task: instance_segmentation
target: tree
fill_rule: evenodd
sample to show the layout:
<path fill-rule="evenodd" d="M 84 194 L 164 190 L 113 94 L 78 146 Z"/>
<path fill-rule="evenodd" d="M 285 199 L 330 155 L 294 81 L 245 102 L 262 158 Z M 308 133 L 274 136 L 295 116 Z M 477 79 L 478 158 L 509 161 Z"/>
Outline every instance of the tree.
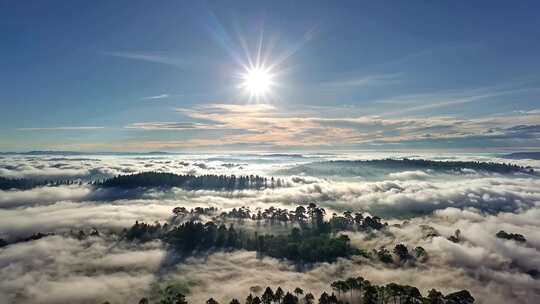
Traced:
<path fill-rule="evenodd" d="M 290 293 L 291 292 L 287 292 L 284 297 L 283 300 L 282 304 L 298 304 L 298 298 Z"/>
<path fill-rule="evenodd" d="M 186 300 L 184 295 L 180 293 L 177 293 L 174 298 L 173 304 L 187 304 L 188 302 Z"/>
<path fill-rule="evenodd" d="M 428 298 L 428 304 L 443 304 L 443 294 L 440 292 L 434 289 L 431 289 L 428 293 L 427 300 Z"/>
<path fill-rule="evenodd" d="M 365 287 L 363 302 L 365 304 L 377 304 L 378 302 L 378 291 L 376 287 L 372 285 L 369 285 Z"/>
<path fill-rule="evenodd" d="M 331 288 L 339 293 L 341 292 L 340 283 L 340 281 L 335 281 L 330 284 Z"/>
<path fill-rule="evenodd" d="M 513 240 L 517 242 L 524 243 L 526 242 L 526 240 L 524 236 L 520 234 L 514 233 L 508 233 L 503 230 L 500 230 L 496 235 L 497 238 L 500 238 L 509 240 Z"/>
<path fill-rule="evenodd" d="M 180 292 L 176 291 L 173 285 L 168 285 L 165 289 L 159 303 L 162 304 L 187 304 L 187 302 L 184 295 Z"/>
<path fill-rule="evenodd" d="M 304 223 L 306 219 L 306 214 L 305 216 L 306 210 L 303 206 L 297 206 L 294 213 L 296 221 L 297 221 L 302 224 Z"/>
<path fill-rule="evenodd" d="M 212 298 L 209 298 L 206 302 L 206 304 L 219 304 L 217 301 Z"/>
<path fill-rule="evenodd" d="M 284 295 L 284 292 L 279 285 L 274 294 L 275 300 L 279 303 L 281 303 L 281 301 Z"/>
<path fill-rule="evenodd" d="M 304 300 L 305 304 L 313 304 L 314 302 L 315 297 L 314 296 L 312 293 L 307 293 L 304 298 Z"/>
<path fill-rule="evenodd" d="M 461 239 L 461 231 L 458 229 L 456 229 L 454 235 L 451 236 L 447 239 L 455 243 L 459 243 Z"/>
<path fill-rule="evenodd" d="M 139 301 L 139 304 L 149 304 L 149 300 L 148 299 L 143 297 L 143 299 L 142 297 Z"/>
<path fill-rule="evenodd" d="M 414 254 L 417 261 L 423 262 L 427 261 L 428 257 L 427 253 L 423 247 L 419 246 L 414 248 Z"/>
<path fill-rule="evenodd" d="M 251 293 L 246 297 L 245 304 L 252 304 L 253 302 L 253 297 Z"/>
<path fill-rule="evenodd" d="M 320 297 L 318 301 L 318 304 L 329 304 L 329 295 L 325 292 L 323 292 Z"/>
<path fill-rule="evenodd" d="M 356 279 L 356 283 L 357 282 L 355 286 L 356 288 L 354 289 L 357 289 L 360 296 L 361 298 L 362 293 L 362 289 L 365 284 L 366 280 L 364 280 L 364 278 L 360 276 L 359 275 Z"/>
<path fill-rule="evenodd" d="M 338 294 L 341 298 L 341 293 L 343 292 L 347 292 L 349 289 L 349 287 L 346 281 L 339 280 L 332 283 L 331 282 L 331 287 L 338 292 Z"/>
<path fill-rule="evenodd" d="M 328 300 L 330 304 L 336 304 L 341 303 L 335 295 L 333 292 L 329 297 Z"/>
<path fill-rule="evenodd" d="M 376 253 L 380 261 L 381 261 L 384 263 L 392 263 L 393 261 L 392 257 L 387 249 L 383 247 L 381 247 Z"/>
<path fill-rule="evenodd" d="M 394 247 L 393 251 L 400 260 L 400 261 L 404 261 L 408 259 L 409 255 L 408 250 L 406 246 L 402 244 L 398 244 Z"/>
<path fill-rule="evenodd" d="M 393 302 L 396 303 L 396 298 L 401 296 L 401 289 L 399 285 L 395 283 L 390 283 L 385 286 L 386 290 L 389 296 L 393 298 Z"/>
<path fill-rule="evenodd" d="M 466 290 L 463 290 L 449 294 L 444 297 L 447 301 L 448 304 L 470 304 L 474 303 L 475 300 L 470 293 Z"/>
<path fill-rule="evenodd" d="M 274 299 L 274 294 L 271 288 L 269 287 L 268 286 L 265 290 L 265 291 L 261 297 L 262 302 L 265 304 L 271 304 Z"/>
<path fill-rule="evenodd" d="M 257 296 L 253 298 L 252 303 L 253 304 L 260 304 L 262 303 L 260 298 Z"/>
<path fill-rule="evenodd" d="M 412 286 L 404 285 L 406 286 L 402 286 L 402 294 L 404 295 L 405 299 L 405 303 L 417 303 L 421 301 L 422 297 L 422 296 L 418 288 Z"/>
<path fill-rule="evenodd" d="M 233 298 L 230 302 L 229 304 L 240 304 L 240 302 L 235 298 Z"/>
<path fill-rule="evenodd" d="M 351 301 L 352 301 L 354 289 L 355 291 L 356 289 L 357 291 L 359 282 L 354 278 L 350 277 L 345 280 L 346 285 L 347 284 L 349 291 L 350 289 L 351 295 L 350 293 Z"/>
<path fill-rule="evenodd" d="M 302 288 L 296 287 L 293 292 L 294 292 L 297 297 L 300 295 L 301 295 L 305 292 L 301 289 Z"/>

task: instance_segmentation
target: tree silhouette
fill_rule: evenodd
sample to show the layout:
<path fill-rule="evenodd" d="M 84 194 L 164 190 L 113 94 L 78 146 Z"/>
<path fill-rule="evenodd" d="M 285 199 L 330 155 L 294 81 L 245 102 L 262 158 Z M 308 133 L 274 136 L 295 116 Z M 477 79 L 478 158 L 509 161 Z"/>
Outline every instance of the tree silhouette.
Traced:
<path fill-rule="evenodd" d="M 498 238 L 500 238 L 509 240 L 513 240 L 517 242 L 524 243 L 526 242 L 526 240 L 524 236 L 520 234 L 514 233 L 508 233 L 502 230 L 496 234 L 497 239 Z"/>
<path fill-rule="evenodd" d="M 279 303 L 281 303 L 282 299 L 284 295 L 284 292 L 279 285 L 274 294 L 275 300 Z"/>
<path fill-rule="evenodd" d="M 408 259 L 409 255 L 408 250 L 406 246 L 402 244 L 398 244 L 394 247 L 393 251 L 400 260 L 400 261 L 404 261 Z"/>
<path fill-rule="evenodd" d="M 428 298 L 428 304 L 443 304 L 444 302 L 442 293 L 434 289 L 431 289 L 428 293 L 427 300 Z"/>
<path fill-rule="evenodd" d="M 447 295 L 443 298 L 450 304 L 469 304 L 474 303 L 475 300 L 470 293 L 466 290 L 463 290 L 456 292 Z"/>
<path fill-rule="evenodd" d="M 287 292 L 284 297 L 283 300 L 282 304 L 298 304 L 298 298 L 290 293 L 291 292 Z"/>
<path fill-rule="evenodd" d="M 320 304 L 328 304 L 330 303 L 329 296 L 326 292 L 323 292 L 320 296 L 318 302 Z"/>
<path fill-rule="evenodd" d="M 265 304 L 271 304 L 274 299 L 274 294 L 271 288 L 269 287 L 267 287 L 261 297 L 262 302 Z"/>
<path fill-rule="evenodd" d="M 322 292 L 318 300 L 318 304 L 345 304 L 350 303 L 373 304 L 466 304 L 472 304 L 475 300 L 467 290 L 463 290 L 449 294 L 445 296 L 440 292 L 432 288 L 424 299 L 418 288 L 408 285 L 401 285 L 393 282 L 385 285 L 378 285 L 372 284 L 367 280 L 359 276 L 358 278 L 350 277 L 343 280 L 338 280 L 331 283 L 330 287 L 339 293 L 344 293 L 351 290 L 351 296 L 350 301 L 344 301 L 340 299 L 333 293 L 329 295 L 326 291 Z M 251 293 L 246 297 L 245 304 L 256 304 L 280 302 L 282 304 L 299 304 L 299 297 L 294 295 L 293 293 L 300 295 L 305 294 L 302 304 L 314 304 L 315 298 L 311 292 L 305 292 L 301 287 L 296 287 L 291 294 L 288 290 L 284 295 L 282 288 L 278 286 L 274 293 L 269 285 L 265 290 L 260 299 L 258 296 L 253 297 Z M 160 302 L 162 304 L 187 304 L 184 296 L 180 293 L 174 292 L 174 288 L 169 286 L 165 291 Z M 218 304 L 216 300 L 210 298 L 205 304 Z M 233 298 L 228 304 L 240 304 L 237 298 Z M 255 286 L 249 289 L 256 292 L 260 292 L 260 286 Z M 358 298 L 353 298 L 353 291 L 358 291 Z M 144 297 L 140 302 L 140 304 L 148 303 Z"/>
<path fill-rule="evenodd" d="M 313 294 L 308 292 L 305 296 L 304 299 L 305 304 L 313 304 L 315 299 L 314 295 Z"/>
<path fill-rule="evenodd" d="M 383 247 L 378 250 L 380 251 L 376 251 L 376 254 L 380 261 L 381 261 L 384 263 L 392 263 L 393 261 L 392 257 L 390 253 L 386 248 Z"/>
<path fill-rule="evenodd" d="M 366 286 L 364 290 L 364 294 L 363 303 L 366 304 L 377 304 L 378 300 L 378 291 L 376 287 L 370 284 Z"/>

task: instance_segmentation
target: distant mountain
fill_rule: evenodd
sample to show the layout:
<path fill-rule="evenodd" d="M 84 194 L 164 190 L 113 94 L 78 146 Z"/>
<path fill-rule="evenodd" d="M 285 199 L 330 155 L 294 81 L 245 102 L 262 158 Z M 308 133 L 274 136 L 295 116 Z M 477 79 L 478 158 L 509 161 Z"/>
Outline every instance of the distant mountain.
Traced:
<path fill-rule="evenodd" d="M 46 151 L 36 150 L 38 151 L 18 152 L 0 152 L 0 155 L 22 155 L 43 156 L 56 155 L 69 156 L 92 155 L 162 155 L 177 154 L 175 153 L 165 152 L 161 151 L 141 152 L 89 152 L 67 151 L 52 151 L 44 150 Z"/>
<path fill-rule="evenodd" d="M 1 152 L 0 154 L 5 155 L 37 155 L 35 156 L 44 155 L 80 155 L 89 154 L 87 153 L 72 151 L 29 151 L 27 152 Z"/>
<path fill-rule="evenodd" d="M 463 170 L 470 170 L 502 174 L 511 174 L 516 173 L 535 174 L 534 170 L 529 167 L 520 166 L 508 163 L 509 164 L 490 162 L 466 161 L 438 161 L 419 159 L 405 159 L 388 159 L 366 160 L 346 160 L 315 162 L 296 166 L 291 168 L 279 170 L 275 173 L 281 174 L 294 175 L 304 174 L 316 176 L 362 176 L 367 177 L 407 170 L 430 170 L 438 172 L 463 172 Z"/>
<path fill-rule="evenodd" d="M 527 159 L 540 160 L 540 152 L 514 152 L 516 153 L 512 153 L 500 156 L 503 158 L 510 159 Z"/>

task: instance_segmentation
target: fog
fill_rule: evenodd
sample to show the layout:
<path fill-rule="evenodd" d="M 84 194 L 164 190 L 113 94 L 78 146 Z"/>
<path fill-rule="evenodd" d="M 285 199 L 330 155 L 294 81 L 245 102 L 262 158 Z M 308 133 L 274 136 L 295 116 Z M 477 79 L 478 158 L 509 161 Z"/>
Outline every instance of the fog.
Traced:
<path fill-rule="evenodd" d="M 427 169 L 409 170 L 375 170 L 365 174 L 310 174 L 305 165 L 324 160 L 396 157 L 413 157 L 430 159 L 508 162 L 493 155 L 423 155 L 393 154 L 278 155 L 253 155 L 219 155 L 111 156 L 95 155 L 86 157 L 7 155 L 0 158 L 0 176 L 9 178 L 76 179 L 82 184 L 58 186 L 44 186 L 26 190 L 0 190 L 0 238 L 12 243 L 0 249 L 0 303 L 100 303 L 107 300 L 112 303 L 136 303 L 142 297 L 153 297 L 157 285 L 172 282 L 185 286 L 190 303 L 202 303 L 211 297 L 227 304 L 233 297 L 243 301 L 253 286 L 292 289 L 298 286 L 317 295 L 324 291 L 332 291 L 328 284 L 338 279 L 360 275 L 379 285 L 394 282 L 417 286 L 424 295 L 432 287 L 445 293 L 468 289 L 479 303 L 534 303 L 540 301 L 540 283 L 530 272 L 540 268 L 540 179 L 537 175 L 515 174 L 498 174 L 468 170 L 452 172 L 436 172 Z M 257 256 L 255 252 L 239 250 L 178 259 L 173 251 L 160 241 L 141 243 L 124 241 L 120 232 L 137 221 L 170 223 L 173 207 L 215 207 L 225 211 L 244 206 L 264 209 L 271 206 L 290 209 L 313 202 L 327 209 L 327 216 L 347 210 L 380 216 L 390 225 L 385 230 L 367 233 L 347 232 L 353 245 L 369 250 L 385 247 L 389 249 L 401 242 L 410 249 L 419 246 L 425 248 L 429 256 L 427 262 L 416 265 L 390 265 L 357 256 L 332 263 L 315 264 L 301 269 L 285 260 Z M 189 191 L 181 188 L 120 190 L 95 188 L 90 182 L 117 175 L 144 171 L 172 172 L 180 174 L 221 174 L 278 176 L 286 182 L 284 187 L 272 189 L 225 191 L 205 190 Z M 524 244 L 495 237 L 499 230 L 522 234 L 528 240 Z M 72 233 L 82 229 L 87 233 L 93 229 L 99 230 L 101 235 L 80 239 Z M 15 242 L 38 232 L 55 234 L 40 239 L 26 242 Z M 520 160 L 511 162 L 539 169 L 540 161 Z M 456 229 L 460 229 L 460 243 L 451 242 L 447 238 L 455 234 Z"/>

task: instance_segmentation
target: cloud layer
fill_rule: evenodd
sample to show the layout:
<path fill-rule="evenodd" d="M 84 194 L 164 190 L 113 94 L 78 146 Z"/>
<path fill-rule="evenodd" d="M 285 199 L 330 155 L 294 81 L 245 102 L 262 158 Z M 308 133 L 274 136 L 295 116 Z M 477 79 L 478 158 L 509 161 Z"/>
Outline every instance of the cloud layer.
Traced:
<path fill-rule="evenodd" d="M 127 125 L 129 129 L 181 131 L 197 129 L 210 129 L 234 133 L 217 137 L 201 134 L 196 138 L 190 138 L 181 142 L 169 141 L 151 141 L 144 143 L 150 147 L 155 148 L 165 145 L 176 147 L 236 146 L 240 145 L 263 146 L 268 148 L 291 147 L 303 148 L 310 147 L 368 147 L 374 145 L 396 145 L 405 146 L 409 144 L 423 142 L 437 148 L 438 143 L 448 146 L 449 141 L 461 146 L 479 146 L 502 147 L 511 142 L 513 146 L 530 147 L 540 147 L 538 123 L 540 117 L 537 112 L 511 113 L 497 116 L 469 119 L 460 119 L 455 117 L 439 115 L 428 117 L 401 117 L 352 114 L 354 109 L 338 116 L 326 116 L 317 111 L 297 111 L 280 109 L 270 104 L 237 105 L 233 104 L 209 104 L 200 107 L 176 109 L 186 117 L 186 121 L 172 122 L 140 122 Z M 467 98 L 461 98 L 456 103 L 470 102 Z"/>
<path fill-rule="evenodd" d="M 96 303 L 107 300 L 112 303 L 137 302 L 140 297 L 155 294 L 155 284 L 175 282 L 189 287 L 188 301 L 198 303 L 212 297 L 226 303 L 233 297 L 245 298 L 251 286 L 260 285 L 291 289 L 298 286 L 317 294 L 325 290 L 330 291 L 329 283 L 337 279 L 360 275 L 378 284 L 393 282 L 416 285 L 425 295 L 428 289 L 436 288 L 446 293 L 468 288 L 480 303 L 534 303 L 540 300 L 539 280 L 530 274 L 540 269 L 540 181 L 537 176 L 483 174 L 475 172 L 435 173 L 427 170 L 409 171 L 394 170 L 368 177 L 356 176 L 311 176 L 307 174 L 283 177 L 286 187 L 261 191 L 186 191 L 181 189 L 157 190 L 136 190 L 124 192 L 98 190 L 87 184 L 0 192 L 0 238 L 11 241 L 39 232 L 56 234 L 34 241 L 13 244 L 0 249 L 0 303 Z M 346 210 L 361 211 L 383 216 L 389 223 L 388 230 L 374 233 L 348 232 L 353 244 L 368 250 L 404 243 L 411 249 L 417 246 L 423 246 L 430 256 L 425 263 L 414 266 L 386 265 L 362 258 L 344 259 L 332 264 L 321 264 L 301 271 L 287 262 L 268 258 L 260 259 L 253 252 L 237 251 L 190 258 L 179 264 L 162 243 L 131 244 L 121 240 L 114 234 L 138 221 L 169 221 L 174 206 L 212 206 L 227 210 L 240 206 L 292 208 L 304 202 L 314 202 L 326 208 L 328 215 Z M 84 182 L 105 176 L 150 170 L 197 174 L 254 174 L 269 175 L 315 159 L 359 158 L 355 155 L 214 155 L 204 156 L 172 155 L 168 156 L 135 157 L 91 156 L 87 157 L 25 156 L 4 156 L 0 161 L 1 174 L 8 177 L 79 178 Z M 528 240 L 523 244 L 494 237 L 499 230 L 522 234 Z M 100 236 L 79 240 L 71 236 L 71 231 L 89 231 L 94 228 L 101 232 Z M 477 155 L 455 156 L 463 160 L 499 160 Z M 461 232 L 460 242 L 455 244 L 448 239 L 458 228 Z M 537 161 L 520 161 L 537 168 Z"/>

